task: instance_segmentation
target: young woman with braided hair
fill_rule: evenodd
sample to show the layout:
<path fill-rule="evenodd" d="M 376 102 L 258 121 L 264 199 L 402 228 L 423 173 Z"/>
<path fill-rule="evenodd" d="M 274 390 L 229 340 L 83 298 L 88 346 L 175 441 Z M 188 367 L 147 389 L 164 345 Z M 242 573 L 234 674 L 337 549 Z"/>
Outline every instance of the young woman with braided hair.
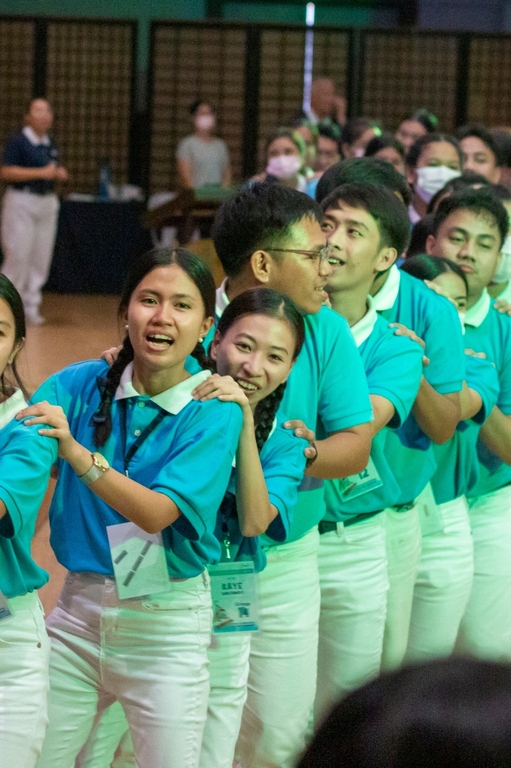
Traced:
<path fill-rule="evenodd" d="M 191 391 L 211 373 L 207 370 L 192 376 L 183 367 L 189 354 L 201 355 L 198 345 L 213 323 L 214 281 L 203 261 L 183 250 L 155 249 L 138 260 L 130 271 L 119 309 L 129 331 L 116 365 L 110 370 L 104 361 L 87 361 L 70 366 L 46 381 L 18 417 L 24 420 L 11 431 L 9 446 L 21 443 L 28 425 L 37 425 L 32 450 L 37 452 L 39 439 L 51 446 L 48 466 L 59 456 L 59 477 L 50 509 L 51 543 L 59 561 L 70 570 L 63 591 L 46 627 L 51 638 L 49 724 L 38 767 L 69 768 L 90 732 L 95 715 L 115 700 L 122 704 L 130 726 L 138 766 L 196 768 L 207 707 L 208 691 L 207 651 L 211 629 L 211 600 L 207 564 L 218 562 L 222 552 L 214 533 L 216 514 L 228 486 L 242 422 L 239 404 L 194 400 Z M 15 456 L 10 466 L 11 476 L 16 476 Z M 25 460 L 22 449 L 17 454 L 19 464 Z"/>
<path fill-rule="evenodd" d="M 211 359 L 203 362 L 217 372 L 197 387 L 193 395 L 204 402 L 214 399 L 236 402 L 242 407 L 243 425 L 236 455 L 236 466 L 217 518 L 216 535 L 222 545 L 222 561 L 252 560 L 256 571 L 264 569 L 267 560 L 257 535 L 267 532 L 278 542 L 284 542 L 290 527 L 290 512 L 296 503 L 297 492 L 305 469 L 304 449 L 308 444 L 283 428 L 285 417 L 279 409 L 287 378 L 302 347 L 304 338 L 304 320 L 291 300 L 272 290 L 261 288 L 243 292 L 231 302 L 219 320 L 210 350 Z M 200 763 L 205 768 L 231 768 L 246 692 L 251 633 L 236 632 L 217 636 L 208 652 L 210 664 L 210 695 Z M 123 767 L 134 764 L 126 731 L 126 722 L 119 704 L 114 704 L 96 725 L 77 763 L 78 768 L 103 768 L 111 763 L 120 738 Z"/>

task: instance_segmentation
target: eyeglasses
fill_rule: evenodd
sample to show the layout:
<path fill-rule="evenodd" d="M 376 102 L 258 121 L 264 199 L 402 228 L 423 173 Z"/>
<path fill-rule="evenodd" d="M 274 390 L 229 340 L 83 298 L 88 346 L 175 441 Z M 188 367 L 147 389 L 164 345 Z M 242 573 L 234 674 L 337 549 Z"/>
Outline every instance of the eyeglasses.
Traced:
<path fill-rule="evenodd" d="M 295 253 L 308 256 L 310 260 L 318 263 L 318 269 L 319 269 L 333 258 L 335 250 L 331 244 L 327 244 L 318 250 L 303 250 L 295 249 L 275 248 L 267 245 L 266 250 L 270 251 L 281 252 Z"/>

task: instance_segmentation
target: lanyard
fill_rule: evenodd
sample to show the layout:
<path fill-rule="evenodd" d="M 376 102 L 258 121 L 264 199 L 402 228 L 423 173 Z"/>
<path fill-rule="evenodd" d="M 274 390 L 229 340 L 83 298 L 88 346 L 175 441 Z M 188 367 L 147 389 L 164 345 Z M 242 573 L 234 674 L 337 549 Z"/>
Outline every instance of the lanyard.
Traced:
<path fill-rule="evenodd" d="M 127 413 L 126 400 L 123 399 L 118 402 L 121 421 L 121 434 L 123 446 L 124 470 L 126 476 L 129 476 L 128 468 L 131 460 L 140 447 L 161 422 L 167 414 L 162 409 L 153 420 L 148 424 L 128 450 L 126 450 L 127 442 Z"/>

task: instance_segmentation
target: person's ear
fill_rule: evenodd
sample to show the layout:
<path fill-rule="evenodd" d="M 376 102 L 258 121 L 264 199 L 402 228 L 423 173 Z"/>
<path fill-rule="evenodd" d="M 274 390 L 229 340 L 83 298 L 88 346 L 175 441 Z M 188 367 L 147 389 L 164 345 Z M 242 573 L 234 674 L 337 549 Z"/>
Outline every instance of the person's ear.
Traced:
<path fill-rule="evenodd" d="M 202 324 L 200 333 L 200 337 L 199 341 L 202 343 L 203 340 L 207 335 L 209 331 L 214 324 L 214 318 L 210 316 L 205 318 Z"/>
<path fill-rule="evenodd" d="M 209 355 L 212 359 L 216 361 L 217 357 L 218 346 L 219 346 L 221 339 L 221 335 L 218 329 L 215 332 L 214 337 L 209 350 Z"/>
<path fill-rule="evenodd" d="M 250 256 L 250 266 L 254 277 L 257 282 L 266 285 L 269 283 L 270 279 L 271 270 L 274 264 L 274 261 L 268 252 L 261 250 L 257 250 Z"/>
<path fill-rule="evenodd" d="M 395 262 L 398 258 L 398 254 L 396 249 L 392 247 L 385 247 L 380 250 L 375 265 L 375 272 L 378 273 L 387 271 Z"/>
<path fill-rule="evenodd" d="M 435 235 L 431 234 L 427 236 L 425 248 L 426 254 L 431 256 L 436 254 L 434 252 L 436 245 L 436 239 Z"/>

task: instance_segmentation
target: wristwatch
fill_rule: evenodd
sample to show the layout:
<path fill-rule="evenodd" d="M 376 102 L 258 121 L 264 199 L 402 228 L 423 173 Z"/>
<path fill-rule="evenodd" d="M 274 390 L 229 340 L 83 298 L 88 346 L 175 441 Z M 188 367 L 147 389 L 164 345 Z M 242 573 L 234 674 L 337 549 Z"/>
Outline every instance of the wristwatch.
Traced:
<path fill-rule="evenodd" d="M 93 463 L 90 469 L 84 474 L 78 477 L 86 486 L 90 486 L 95 481 L 104 475 L 110 467 L 108 462 L 102 454 L 95 452 L 91 454 Z"/>

